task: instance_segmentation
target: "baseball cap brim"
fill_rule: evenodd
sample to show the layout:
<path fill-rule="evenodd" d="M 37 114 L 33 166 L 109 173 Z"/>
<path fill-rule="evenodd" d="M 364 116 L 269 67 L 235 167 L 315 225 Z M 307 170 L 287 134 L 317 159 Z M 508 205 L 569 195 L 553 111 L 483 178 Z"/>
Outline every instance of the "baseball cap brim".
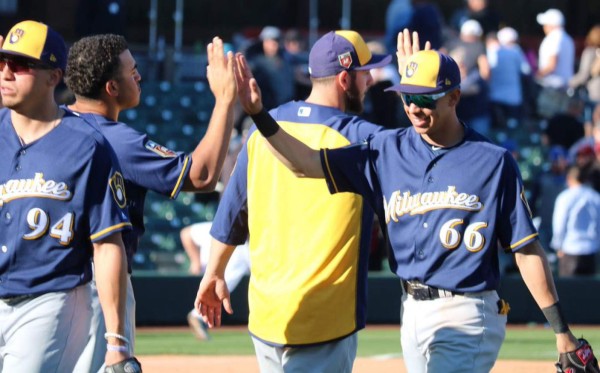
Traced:
<path fill-rule="evenodd" d="M 392 60 L 392 55 L 384 54 L 372 54 L 370 59 L 368 63 L 362 66 L 354 68 L 354 70 L 369 70 L 375 68 L 383 67 L 389 64 Z"/>
<path fill-rule="evenodd" d="M 400 93 L 413 94 L 435 94 L 451 90 L 460 87 L 460 83 L 453 86 L 448 87 L 434 88 L 418 86 L 403 84 L 397 84 L 385 89 L 386 92 L 392 91 Z"/>
<path fill-rule="evenodd" d="M 26 58 L 27 59 L 29 60 L 43 62 L 41 59 L 35 58 L 27 54 L 22 53 L 10 50 L 2 49 L 0 47 L 0 55 L 9 55 Z"/>

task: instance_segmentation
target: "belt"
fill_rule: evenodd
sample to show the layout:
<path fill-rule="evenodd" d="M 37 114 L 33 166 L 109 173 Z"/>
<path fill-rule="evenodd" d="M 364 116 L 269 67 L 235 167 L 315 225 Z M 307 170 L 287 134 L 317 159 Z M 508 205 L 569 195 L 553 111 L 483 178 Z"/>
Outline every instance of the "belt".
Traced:
<path fill-rule="evenodd" d="M 13 306 L 18 304 L 24 301 L 35 297 L 36 296 L 31 294 L 28 294 L 24 295 L 19 295 L 7 297 L 0 298 L 0 301 L 4 302 L 5 304 L 9 306 Z"/>
<path fill-rule="evenodd" d="M 432 300 L 440 298 L 445 298 L 452 297 L 456 295 L 464 295 L 464 292 L 455 292 L 434 287 L 426 285 L 418 281 L 413 280 L 409 281 L 402 280 L 402 286 L 406 293 L 410 295 L 416 300 Z"/>

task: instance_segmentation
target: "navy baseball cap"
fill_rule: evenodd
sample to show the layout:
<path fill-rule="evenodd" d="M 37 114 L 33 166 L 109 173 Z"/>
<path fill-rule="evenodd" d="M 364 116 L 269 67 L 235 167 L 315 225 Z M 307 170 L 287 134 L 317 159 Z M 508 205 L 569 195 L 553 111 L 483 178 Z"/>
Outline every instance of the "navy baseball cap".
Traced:
<path fill-rule="evenodd" d="M 384 66 L 390 63 L 392 59 L 392 55 L 378 54 L 372 54 L 361 36 L 357 32 L 349 30 L 339 30 L 329 32 L 316 41 L 311 50 L 309 56 L 309 72 L 312 78 L 319 78 L 337 75 L 340 71 L 367 70 Z"/>
<path fill-rule="evenodd" d="M 450 57 L 437 51 L 431 50 L 424 50 L 415 53 L 408 59 L 405 70 L 401 78 L 400 84 L 395 85 L 386 89 L 385 91 L 394 91 L 407 94 L 420 94 L 427 95 L 445 92 L 460 86 L 461 79 L 458 64 Z"/>
<path fill-rule="evenodd" d="M 18 56 L 40 61 L 54 68 L 60 68 L 65 72 L 67 56 L 67 49 L 62 36 L 45 24 L 34 21 L 28 20 L 20 22 L 13 26 L 5 38 L 0 53 L 1 54 Z"/>

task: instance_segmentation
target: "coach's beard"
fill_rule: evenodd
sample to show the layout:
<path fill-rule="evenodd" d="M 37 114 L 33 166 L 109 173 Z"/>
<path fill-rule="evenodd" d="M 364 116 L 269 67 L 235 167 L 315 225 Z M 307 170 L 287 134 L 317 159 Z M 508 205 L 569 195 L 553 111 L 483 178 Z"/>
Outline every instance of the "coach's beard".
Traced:
<path fill-rule="evenodd" d="M 352 78 L 349 89 L 345 93 L 344 99 L 346 112 L 357 114 L 361 114 L 364 109 L 363 101 L 362 99 L 354 78 Z"/>

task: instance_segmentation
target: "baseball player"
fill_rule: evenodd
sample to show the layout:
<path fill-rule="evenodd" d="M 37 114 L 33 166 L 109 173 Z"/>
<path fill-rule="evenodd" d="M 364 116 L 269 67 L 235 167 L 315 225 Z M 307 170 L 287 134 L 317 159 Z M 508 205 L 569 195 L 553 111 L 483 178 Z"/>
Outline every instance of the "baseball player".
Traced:
<path fill-rule="evenodd" d="M 377 133 L 360 144 L 338 149 L 313 150 L 288 134 L 286 123 L 278 124 L 262 107 L 259 88 L 241 55 L 238 60 L 240 101 L 286 166 L 302 177 L 325 179 L 331 193 L 350 192 L 360 194 L 375 210 L 387 233 L 392 251 L 391 268 L 403 281 L 401 349 L 409 372 L 487 372 L 492 369 L 505 335 L 507 305 L 496 293 L 499 281 L 497 243 L 512 252 L 525 283 L 555 332 L 557 349 L 561 355 L 577 350 L 587 363 L 595 360 L 588 344 L 574 337 L 562 313 L 549 267 L 532 221 L 517 163 L 506 150 L 495 145 L 460 121 L 455 110 L 460 97 L 460 73 L 457 65 L 450 57 L 432 50 L 419 51 L 418 34 L 405 31 L 398 36 L 398 55 L 401 83 L 391 89 L 399 93 L 413 127 Z"/>
<path fill-rule="evenodd" d="M 68 108 L 102 133 L 113 147 L 121 165 L 128 201 L 127 208 L 134 229 L 124 235 L 124 241 L 129 260 L 129 272 L 131 272 L 131 257 L 135 253 L 140 237 L 144 233 L 143 214 L 145 197 L 148 190 L 176 199 L 180 191 L 210 191 L 215 188 L 227 152 L 233 126 L 232 109 L 235 98 L 235 80 L 233 74 L 234 55 L 224 56 L 222 39 L 216 37 L 207 47 L 209 65 L 207 70 L 209 83 L 216 100 L 212 116 L 206 134 L 191 155 L 173 151 L 150 140 L 146 134 L 137 131 L 118 120 L 119 113 L 123 110 L 137 106 L 140 99 L 140 76 L 137 70 L 135 61 L 124 38 L 118 35 L 107 34 L 86 37 L 74 43 L 69 52 L 67 64 L 65 82 L 76 97 L 75 103 Z M 89 343 L 77 366 L 77 372 L 95 372 L 101 368 L 105 346 L 101 337 L 104 331 L 101 310 L 94 306 L 97 321 L 92 326 Z M 135 310 L 135 301 L 131 284 L 128 279 L 126 335 L 131 342 L 129 346 L 132 355 L 134 346 Z"/>
<path fill-rule="evenodd" d="M 101 305 L 106 318 L 106 340 L 108 344 L 103 361 L 112 369 L 127 365 L 132 373 L 141 371 L 139 364 L 128 352 L 123 326 L 125 302 L 126 258 L 120 233 L 131 228 L 127 215 L 124 184 L 111 148 L 103 137 L 79 118 L 59 108 L 54 99 L 55 88 L 61 81 L 66 62 L 66 47 L 61 36 L 47 25 L 33 21 L 21 21 L 11 28 L 0 50 L 1 95 L 4 108 L 0 110 L 0 206 L 2 220 L 0 229 L 0 370 L 7 372 L 71 372 L 86 342 L 91 318 L 91 295 L 88 283 L 91 279 L 91 255 L 95 259 L 97 284 Z"/>
<path fill-rule="evenodd" d="M 236 245 L 243 244 L 249 236 L 251 272 L 249 287 L 249 328 L 261 372 L 306 371 L 309 366 L 311 372 L 351 372 L 357 348 L 356 332 L 365 327 L 366 303 L 367 260 L 373 214 L 359 196 L 349 193 L 332 197 L 323 183 L 317 180 L 299 179 L 282 166 L 271 153 L 259 132 L 252 128 L 219 205 L 211 231 L 213 238 L 208 266 L 199 287 L 195 305 L 209 326 L 220 326 L 221 305 L 231 314 L 229 294 L 224 278 L 226 265 Z M 273 109 L 272 113 L 295 135 L 315 147 L 338 147 L 359 141 L 382 128 L 346 112 L 361 112 L 365 93 L 373 83 L 369 69 L 389 64 L 391 56 L 372 54 L 359 34 L 349 30 L 328 32 L 316 42 L 309 53 L 309 63 L 312 85 L 311 93 L 305 101 L 293 101 Z"/>

